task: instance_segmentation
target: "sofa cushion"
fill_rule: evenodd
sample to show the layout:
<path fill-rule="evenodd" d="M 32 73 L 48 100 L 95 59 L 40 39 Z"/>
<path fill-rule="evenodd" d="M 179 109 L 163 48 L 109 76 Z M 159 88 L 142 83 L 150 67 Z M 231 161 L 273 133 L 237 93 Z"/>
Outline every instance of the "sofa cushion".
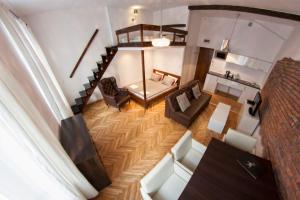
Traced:
<path fill-rule="evenodd" d="M 197 99 L 195 99 L 191 102 L 191 106 L 186 110 L 182 113 L 185 115 L 189 118 L 192 119 L 198 116 L 199 113 L 205 106 L 210 99 L 210 96 L 208 95 L 201 95 L 201 98 Z"/>
<path fill-rule="evenodd" d="M 185 92 L 182 94 L 177 96 L 176 98 L 181 111 L 183 112 L 191 106 L 191 105 L 187 97 Z"/>
<path fill-rule="evenodd" d="M 175 111 L 180 111 L 180 109 L 177 99 L 176 100 L 177 95 L 172 95 L 168 98 L 170 99 L 170 103 L 171 103 Z"/>
<path fill-rule="evenodd" d="M 192 89 L 194 97 L 197 99 L 200 97 L 201 93 L 199 87 L 199 86 L 197 83 Z"/>
<path fill-rule="evenodd" d="M 203 155 L 203 153 L 196 150 L 197 149 L 191 148 L 190 148 L 188 152 L 185 155 L 180 162 L 182 164 L 187 167 L 187 168 L 193 172 L 197 167 Z"/>
<path fill-rule="evenodd" d="M 191 101 L 195 98 L 194 97 L 193 92 L 191 88 L 190 89 L 189 87 L 185 89 L 186 94 L 190 102 Z"/>

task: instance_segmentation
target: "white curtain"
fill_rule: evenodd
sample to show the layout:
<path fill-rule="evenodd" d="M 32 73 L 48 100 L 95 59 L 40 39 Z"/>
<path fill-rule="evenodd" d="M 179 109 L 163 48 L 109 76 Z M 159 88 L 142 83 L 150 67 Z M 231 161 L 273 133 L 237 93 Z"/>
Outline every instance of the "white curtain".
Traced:
<path fill-rule="evenodd" d="M 15 49 L 15 55 L 21 60 L 22 66 L 27 70 L 39 91 L 43 97 L 49 108 L 52 112 L 59 124 L 62 119 L 72 116 L 72 112 L 68 103 L 53 73 L 39 45 L 30 30 L 22 20 L 17 18 L 8 10 L 3 6 L 0 5 L 0 22 L 1 28 L 5 33 L 8 39 Z"/>
<path fill-rule="evenodd" d="M 97 191 L 91 186 L 85 178 L 78 170 L 66 154 L 56 138 L 47 125 L 29 98 L 23 91 L 18 83 L 5 68 L 0 60 L 0 156 L 0 195 L 10 200 L 28 199 L 29 200 L 52 200 L 56 199 L 67 200 L 73 200 L 91 198 L 97 195 Z"/>
<path fill-rule="evenodd" d="M 57 120 L 70 116 L 70 110 L 49 67 L 46 60 L 36 42 L 30 35 L 26 33 L 25 27 L 22 22 L 18 22 L 14 16 L 0 4 L 0 31 L 5 33 L 5 38 L 11 43 L 16 53 L 13 56 L 22 61 L 13 64 L 8 62 L 2 57 L 0 57 L 0 200 L 18 200 L 22 199 L 27 200 L 80 200 L 95 197 L 98 193 L 78 170 L 63 149 L 56 137 L 56 133 L 50 128 L 46 118 L 39 112 L 37 102 L 32 101 L 24 87 L 27 83 L 16 79 L 16 75 L 11 70 L 11 66 L 25 67 L 29 73 L 35 84 L 33 90 L 38 90 L 49 107 L 51 112 Z M 0 37 L 4 36 L 0 33 Z"/>

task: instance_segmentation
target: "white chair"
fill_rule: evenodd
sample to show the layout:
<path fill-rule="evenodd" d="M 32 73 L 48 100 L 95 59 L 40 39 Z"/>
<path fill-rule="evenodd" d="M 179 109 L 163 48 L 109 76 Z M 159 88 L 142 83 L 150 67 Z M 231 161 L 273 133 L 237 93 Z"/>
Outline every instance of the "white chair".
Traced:
<path fill-rule="evenodd" d="M 144 178 L 140 181 L 141 185 L 140 191 L 142 196 L 144 200 L 174 200 L 178 199 L 181 194 L 186 186 L 188 182 L 191 177 L 192 176 L 174 163 L 172 156 L 169 152 Z"/>
<path fill-rule="evenodd" d="M 227 133 L 226 134 L 223 138 L 223 140 L 224 142 L 237 148 L 248 152 L 251 153 L 255 154 L 255 151 L 257 140 L 256 138 L 250 136 L 232 129 L 228 129 Z"/>
<path fill-rule="evenodd" d="M 186 132 L 175 145 L 171 150 L 172 153 L 174 157 L 175 163 L 177 164 L 185 170 L 190 174 L 192 175 L 194 171 L 197 167 L 203 155 L 206 150 L 206 146 L 205 146 L 193 139 L 192 138 L 192 132 L 188 129 Z"/>

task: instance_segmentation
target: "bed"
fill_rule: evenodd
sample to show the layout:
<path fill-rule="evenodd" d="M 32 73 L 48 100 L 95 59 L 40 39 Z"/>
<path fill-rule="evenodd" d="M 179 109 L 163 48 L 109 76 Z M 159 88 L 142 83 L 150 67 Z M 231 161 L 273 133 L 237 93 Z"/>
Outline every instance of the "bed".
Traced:
<path fill-rule="evenodd" d="M 159 99 L 176 90 L 179 88 L 180 80 L 180 76 L 179 76 L 155 69 L 153 69 L 153 74 L 157 74 L 161 75 L 162 78 L 159 80 L 147 79 L 145 80 L 146 90 L 146 95 L 144 95 L 144 82 L 142 81 L 131 84 L 126 87 L 127 88 L 132 99 L 138 103 L 143 105 L 146 109 L 152 103 L 158 99 Z M 167 85 L 165 81 L 166 77 L 169 77 L 175 80 L 173 83 Z"/>

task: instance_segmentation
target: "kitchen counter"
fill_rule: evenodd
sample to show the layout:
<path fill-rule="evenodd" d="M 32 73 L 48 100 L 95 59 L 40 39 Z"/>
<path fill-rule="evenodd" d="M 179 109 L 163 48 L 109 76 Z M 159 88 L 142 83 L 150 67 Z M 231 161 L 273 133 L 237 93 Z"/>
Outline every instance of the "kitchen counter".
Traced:
<path fill-rule="evenodd" d="M 215 76 L 228 80 L 233 81 L 247 86 L 257 89 L 261 90 L 259 89 L 261 89 L 259 85 L 258 84 L 249 82 L 244 80 L 238 79 L 233 79 L 225 78 L 225 75 L 223 74 L 218 73 L 210 71 L 207 73 L 210 74 L 214 76 Z"/>

